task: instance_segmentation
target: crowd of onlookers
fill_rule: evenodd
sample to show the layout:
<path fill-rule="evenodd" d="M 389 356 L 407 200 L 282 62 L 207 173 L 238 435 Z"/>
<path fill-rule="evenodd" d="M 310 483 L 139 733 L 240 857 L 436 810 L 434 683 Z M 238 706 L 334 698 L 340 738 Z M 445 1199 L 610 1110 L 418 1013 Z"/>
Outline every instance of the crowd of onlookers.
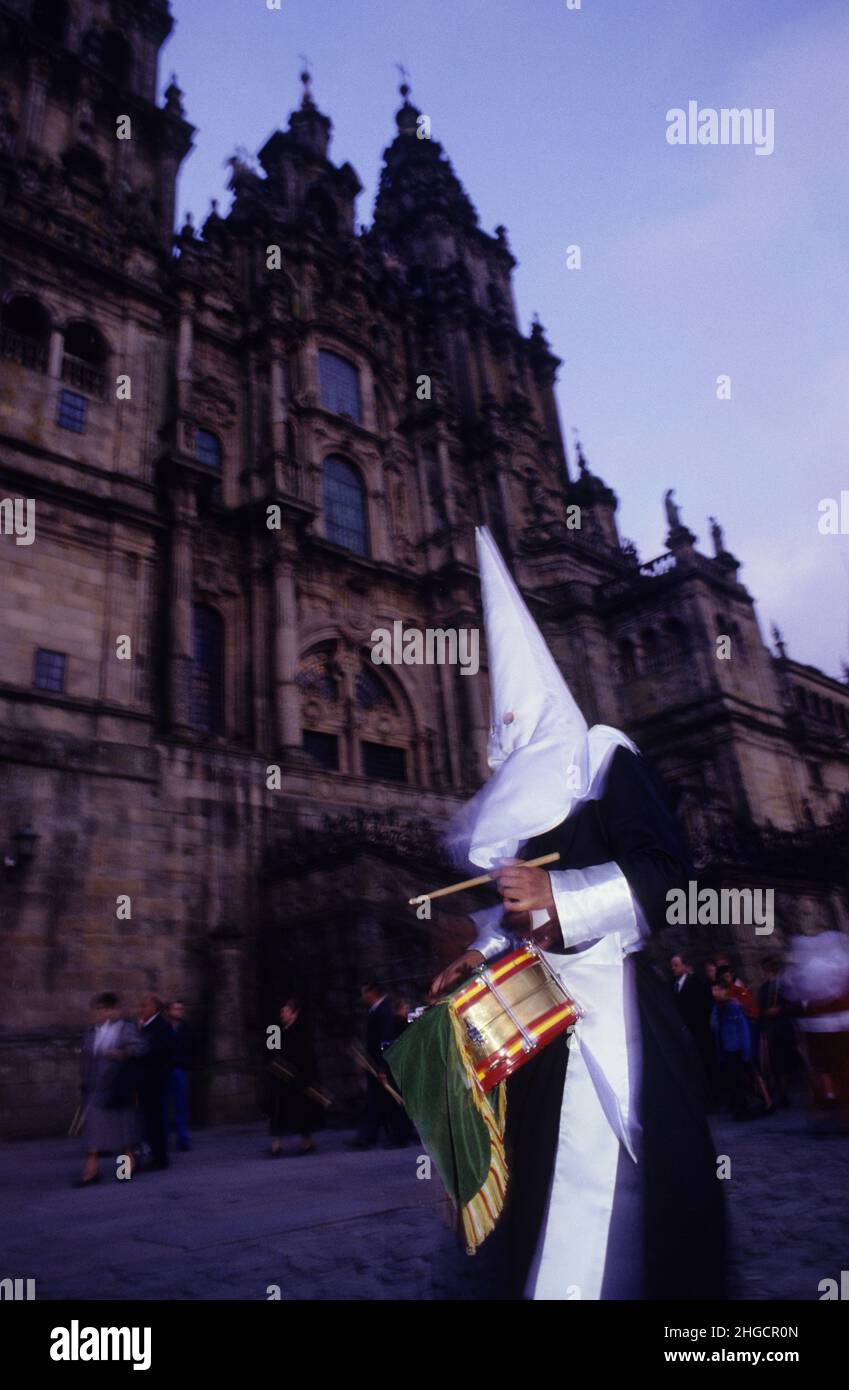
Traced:
<path fill-rule="evenodd" d="M 764 1115 L 804 1094 L 810 1102 L 814 1124 L 819 1130 L 849 1132 L 849 942 L 837 932 L 797 938 L 786 958 L 771 954 L 760 962 L 761 982 L 752 989 L 726 955 L 718 954 L 696 964 L 681 952 L 671 958 L 672 987 L 681 1016 L 699 1054 L 710 1100 L 715 1108 L 725 1108 L 739 1121 Z"/>

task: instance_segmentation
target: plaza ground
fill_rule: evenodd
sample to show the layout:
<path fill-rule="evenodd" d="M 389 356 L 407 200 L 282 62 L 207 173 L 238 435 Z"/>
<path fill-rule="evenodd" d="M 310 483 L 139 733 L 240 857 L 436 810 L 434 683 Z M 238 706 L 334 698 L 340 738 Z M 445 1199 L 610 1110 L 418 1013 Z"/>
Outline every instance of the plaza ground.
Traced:
<path fill-rule="evenodd" d="M 35 1277 L 37 1299 L 266 1299 L 268 1285 L 279 1285 L 282 1299 L 413 1300 L 474 1298 L 469 1276 L 473 1263 L 456 1248 L 438 1178 L 418 1179 L 419 1149 L 352 1151 L 345 1146 L 346 1134 L 332 1131 L 319 1136 L 319 1154 L 269 1161 L 263 1124 L 212 1128 L 197 1134 L 192 1152 L 174 1154 L 170 1169 L 120 1182 L 111 1177 L 83 1191 L 72 1186 L 79 1169 L 77 1140 L 7 1142 L 0 1150 L 0 1185 L 3 1211 L 0 1240 L 0 1277 Z M 733 1230 L 732 1296 L 758 1300 L 817 1299 L 819 1282 L 849 1267 L 849 1222 L 844 1201 L 849 1138 L 811 1136 L 801 1109 L 790 1109 L 741 1125 L 721 1118 L 713 1124 L 717 1153 L 729 1155 L 732 1175 L 726 1184 Z"/>

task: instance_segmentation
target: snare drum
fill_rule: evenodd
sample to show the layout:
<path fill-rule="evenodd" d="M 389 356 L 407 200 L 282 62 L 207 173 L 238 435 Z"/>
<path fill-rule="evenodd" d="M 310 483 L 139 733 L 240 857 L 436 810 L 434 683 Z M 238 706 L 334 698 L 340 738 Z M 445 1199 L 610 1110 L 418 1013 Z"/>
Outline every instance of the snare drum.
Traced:
<path fill-rule="evenodd" d="M 459 1024 L 469 1060 L 482 1090 L 486 1093 L 536 1055 L 538 1051 L 574 1024 L 581 1015 L 581 1009 L 567 993 L 537 947 L 528 942 L 491 965 L 481 969 L 450 996 L 448 1003 Z"/>

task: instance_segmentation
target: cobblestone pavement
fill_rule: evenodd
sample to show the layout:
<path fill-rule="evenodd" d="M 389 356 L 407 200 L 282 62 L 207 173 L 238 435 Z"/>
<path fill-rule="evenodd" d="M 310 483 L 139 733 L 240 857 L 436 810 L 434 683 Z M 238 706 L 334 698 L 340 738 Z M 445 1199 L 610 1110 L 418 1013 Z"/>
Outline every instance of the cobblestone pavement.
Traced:
<path fill-rule="evenodd" d="M 0 1276 L 35 1277 L 38 1299 L 266 1299 L 268 1285 L 279 1284 L 282 1299 L 467 1299 L 477 1296 L 470 1277 L 475 1265 L 455 1247 L 437 1177 L 423 1181 L 416 1176 L 418 1149 L 349 1151 L 340 1132 L 322 1134 L 318 1155 L 268 1161 L 263 1126 L 258 1124 L 201 1131 L 190 1154 L 175 1154 L 170 1169 L 120 1182 L 111 1177 L 84 1191 L 72 1188 L 78 1169 L 74 1140 L 14 1141 L 0 1148 L 3 1217 L 0 1227 Z M 731 1178 L 726 1182 L 734 1233 L 733 1294 L 740 1299 L 817 1299 L 819 1281 L 849 1267 L 849 1226 L 845 1198 L 849 1138 L 811 1136 L 799 1109 L 741 1124 L 720 1120 L 714 1126 L 718 1152 L 731 1158 Z"/>

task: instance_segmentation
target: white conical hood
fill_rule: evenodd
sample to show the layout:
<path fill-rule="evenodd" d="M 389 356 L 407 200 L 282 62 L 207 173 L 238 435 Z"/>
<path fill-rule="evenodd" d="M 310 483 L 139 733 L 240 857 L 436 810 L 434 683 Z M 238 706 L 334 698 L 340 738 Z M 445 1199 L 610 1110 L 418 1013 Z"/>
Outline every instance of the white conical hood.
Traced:
<path fill-rule="evenodd" d="M 622 745 L 637 751 L 625 735 L 604 725 L 589 728 L 486 527 L 476 531 L 491 692 L 491 728 L 487 759 L 495 774 L 454 820 L 447 839 L 454 856 L 487 869 L 516 854 L 521 843 L 560 824 L 576 802 L 601 795 L 602 774 L 615 747 Z"/>

